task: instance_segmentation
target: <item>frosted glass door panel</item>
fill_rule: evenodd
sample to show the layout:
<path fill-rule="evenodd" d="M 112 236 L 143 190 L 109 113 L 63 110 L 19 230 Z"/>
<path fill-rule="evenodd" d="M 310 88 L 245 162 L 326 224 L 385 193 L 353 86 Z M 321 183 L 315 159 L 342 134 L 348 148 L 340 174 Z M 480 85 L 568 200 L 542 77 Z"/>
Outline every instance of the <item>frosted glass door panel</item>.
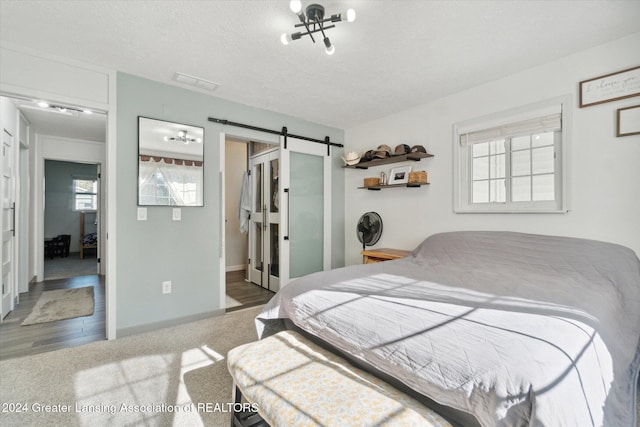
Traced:
<path fill-rule="evenodd" d="M 290 153 L 290 224 L 289 236 L 290 242 L 290 277 L 294 278 L 315 272 L 322 271 L 324 262 L 323 258 L 324 246 L 323 240 L 324 232 L 323 226 L 324 220 L 323 216 L 324 208 L 324 184 L 323 157 L 295 152 Z"/>

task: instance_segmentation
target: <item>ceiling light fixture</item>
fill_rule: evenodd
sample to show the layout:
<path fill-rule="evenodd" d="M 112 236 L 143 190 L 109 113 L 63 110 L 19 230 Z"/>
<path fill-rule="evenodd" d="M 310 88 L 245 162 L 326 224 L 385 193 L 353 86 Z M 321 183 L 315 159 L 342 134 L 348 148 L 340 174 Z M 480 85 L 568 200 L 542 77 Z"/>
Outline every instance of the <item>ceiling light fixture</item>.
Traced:
<path fill-rule="evenodd" d="M 56 111 L 60 113 L 69 113 L 73 112 L 77 113 L 92 114 L 91 110 L 84 108 L 76 108 L 74 107 L 50 104 L 48 102 L 40 100 L 41 101 L 34 101 L 40 108 L 45 109 L 51 109 Z"/>
<path fill-rule="evenodd" d="M 290 34 L 284 33 L 281 37 L 281 41 L 284 45 L 288 45 L 291 41 L 300 39 L 302 36 L 309 35 L 312 41 L 315 43 L 314 33 L 320 32 L 322 35 L 326 53 L 331 56 L 335 51 L 335 48 L 324 31 L 335 27 L 335 23 L 342 21 L 353 22 L 356 17 L 355 9 L 350 9 L 345 13 L 331 15 L 329 18 L 325 18 L 325 11 L 324 7 L 318 4 L 310 4 L 303 13 L 301 1 L 297 0 L 290 1 L 290 9 L 298 16 L 300 23 L 295 25 L 295 28 L 304 27 L 306 32 L 297 32 Z M 332 25 L 324 25 L 330 23 Z"/>
<path fill-rule="evenodd" d="M 193 138 L 189 137 L 187 131 L 185 130 L 180 130 L 177 135 L 176 137 L 169 137 L 165 136 L 164 139 L 166 141 L 175 141 L 184 143 L 185 145 L 191 143 L 189 142 L 194 142 L 201 143 L 203 139 L 199 138 Z"/>

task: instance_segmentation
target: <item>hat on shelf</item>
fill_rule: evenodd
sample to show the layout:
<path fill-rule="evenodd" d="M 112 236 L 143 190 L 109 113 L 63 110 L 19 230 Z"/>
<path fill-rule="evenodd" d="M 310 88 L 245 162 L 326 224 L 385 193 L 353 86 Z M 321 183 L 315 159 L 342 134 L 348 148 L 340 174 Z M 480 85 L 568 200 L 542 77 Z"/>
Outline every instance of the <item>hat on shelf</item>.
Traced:
<path fill-rule="evenodd" d="M 385 144 L 381 144 L 377 148 L 373 153 L 374 157 L 383 158 L 389 157 L 391 152 L 391 147 Z"/>
<path fill-rule="evenodd" d="M 395 148 L 394 152 L 390 154 L 393 156 L 408 154 L 411 152 L 411 148 L 409 145 L 405 144 L 400 144 L 395 147 Z"/>
<path fill-rule="evenodd" d="M 345 163 L 347 165 L 354 165 L 360 162 L 361 156 L 356 152 L 348 152 L 345 157 L 342 157 L 342 159 Z"/>
<path fill-rule="evenodd" d="M 361 161 L 364 162 L 368 162 L 374 159 L 374 150 L 367 150 L 362 156 Z"/>
<path fill-rule="evenodd" d="M 426 154 L 427 152 L 424 146 L 420 145 L 414 145 L 411 149 L 411 153 L 421 152 Z"/>

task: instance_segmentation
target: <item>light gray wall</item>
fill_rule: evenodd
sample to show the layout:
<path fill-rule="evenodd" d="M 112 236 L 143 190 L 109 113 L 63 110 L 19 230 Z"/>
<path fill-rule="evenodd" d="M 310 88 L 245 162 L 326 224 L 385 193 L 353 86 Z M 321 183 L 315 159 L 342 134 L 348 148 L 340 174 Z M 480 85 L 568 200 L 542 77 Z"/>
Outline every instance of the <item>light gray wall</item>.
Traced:
<path fill-rule="evenodd" d="M 428 170 L 430 185 L 414 189 L 398 189 L 376 192 L 357 189 L 364 177 L 377 175 L 382 168 L 372 168 L 368 171 L 346 170 L 346 229 L 347 264 L 361 263 L 360 246 L 353 229 L 360 215 L 368 210 L 377 210 L 384 222 L 384 232 L 377 246 L 412 250 L 426 237 L 435 233 L 456 230 L 504 230 L 540 234 L 562 235 L 606 241 L 627 246 L 640 254 L 640 136 L 615 137 L 616 109 L 639 104 L 637 97 L 579 108 L 578 88 L 581 81 L 637 66 L 640 33 L 592 48 L 426 104 L 346 130 L 347 151 L 363 151 L 384 143 L 393 147 L 399 143 L 422 144 L 436 156 L 411 165 L 415 168 Z M 472 119 L 566 95 L 572 95 L 573 105 L 567 112 L 573 117 L 571 123 L 565 123 L 572 135 L 570 141 L 562 141 L 566 145 L 569 212 L 564 214 L 454 214 L 453 209 L 453 152 L 452 129 L 454 123 Z"/>
<path fill-rule="evenodd" d="M 247 143 L 227 140 L 225 146 L 226 157 L 225 162 L 225 195 L 226 201 L 225 206 L 226 214 L 225 221 L 226 266 L 228 271 L 239 270 L 238 266 L 246 265 L 248 256 L 248 233 L 240 233 L 240 222 L 237 215 L 242 185 L 243 174 L 247 169 Z"/>
<path fill-rule="evenodd" d="M 116 179 L 117 207 L 116 211 L 117 243 L 116 249 L 117 275 L 117 330 L 139 327 L 206 314 L 220 309 L 219 232 L 220 214 L 219 135 L 222 131 L 233 133 L 234 128 L 213 123 L 206 120 L 210 116 L 272 129 L 280 129 L 286 125 L 290 133 L 322 139 L 328 135 L 332 141 L 343 142 L 344 131 L 279 114 L 230 102 L 200 93 L 118 72 L 117 81 L 117 164 L 118 174 Z M 148 207 L 148 221 L 137 221 L 137 119 L 139 115 L 188 124 L 205 128 L 204 207 L 182 208 L 182 222 L 171 221 L 171 207 Z M 333 211 L 336 216 L 333 230 L 333 267 L 344 265 L 344 177 L 340 162 L 341 149 L 332 149 L 332 156 L 336 166 L 333 178 Z M 173 293 L 163 296 L 161 282 L 172 280 Z"/>
<path fill-rule="evenodd" d="M 75 176 L 92 179 L 97 179 L 97 165 L 59 161 L 45 160 L 45 200 L 44 233 L 45 237 L 54 237 L 61 234 L 71 235 L 70 252 L 79 252 L 79 245 L 80 233 L 79 224 L 80 212 L 73 210 L 73 180 Z M 85 234 L 96 231 L 96 227 L 93 222 L 96 216 L 90 215 L 91 221 L 85 225 Z"/>

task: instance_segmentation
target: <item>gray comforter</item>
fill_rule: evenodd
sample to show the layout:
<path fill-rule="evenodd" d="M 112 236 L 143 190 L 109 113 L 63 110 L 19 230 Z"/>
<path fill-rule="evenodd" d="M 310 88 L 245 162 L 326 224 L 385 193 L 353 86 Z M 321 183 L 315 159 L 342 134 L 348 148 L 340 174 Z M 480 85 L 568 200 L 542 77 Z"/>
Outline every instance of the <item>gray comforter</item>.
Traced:
<path fill-rule="evenodd" d="M 375 264 L 355 266 L 310 275 L 286 285 L 270 302 L 256 320 L 259 334 L 263 335 L 265 326 L 277 319 L 289 319 L 297 326 L 441 404 L 470 413 L 484 426 L 634 426 L 635 381 L 640 360 L 640 262 L 634 252 L 621 246 L 587 240 L 506 232 L 454 232 L 430 236 L 405 259 Z"/>

